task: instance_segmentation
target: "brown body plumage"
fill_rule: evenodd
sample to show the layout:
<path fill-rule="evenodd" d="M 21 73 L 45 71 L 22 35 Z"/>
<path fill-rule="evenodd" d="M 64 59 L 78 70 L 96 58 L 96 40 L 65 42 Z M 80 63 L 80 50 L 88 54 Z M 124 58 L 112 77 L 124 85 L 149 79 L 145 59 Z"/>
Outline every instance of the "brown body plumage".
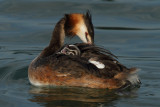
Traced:
<path fill-rule="evenodd" d="M 78 43 L 70 45 L 65 45 L 65 46 L 61 48 L 57 54 L 61 54 L 74 56 L 78 56 L 87 60 L 89 64 L 90 63 L 94 65 L 98 69 L 97 71 L 99 72 L 100 78 L 111 79 L 115 81 L 118 80 L 120 85 L 121 82 L 121 85 L 124 84 L 127 86 L 125 87 L 131 86 L 135 86 L 140 85 L 140 81 L 136 73 L 137 73 L 138 69 L 136 68 L 128 68 L 123 65 L 118 61 L 116 56 L 114 55 L 109 51 L 103 48 L 98 47 L 94 45 L 91 45 L 83 43 Z"/>

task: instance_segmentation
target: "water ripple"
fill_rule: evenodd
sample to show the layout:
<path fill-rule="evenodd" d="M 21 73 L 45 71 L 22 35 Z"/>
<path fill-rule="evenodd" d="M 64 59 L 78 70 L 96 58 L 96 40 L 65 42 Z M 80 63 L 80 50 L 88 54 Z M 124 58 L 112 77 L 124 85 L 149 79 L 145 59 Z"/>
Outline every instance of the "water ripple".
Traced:
<path fill-rule="evenodd" d="M 160 30 L 160 28 L 137 28 L 123 27 L 103 27 L 97 26 L 94 28 L 104 30 Z"/>

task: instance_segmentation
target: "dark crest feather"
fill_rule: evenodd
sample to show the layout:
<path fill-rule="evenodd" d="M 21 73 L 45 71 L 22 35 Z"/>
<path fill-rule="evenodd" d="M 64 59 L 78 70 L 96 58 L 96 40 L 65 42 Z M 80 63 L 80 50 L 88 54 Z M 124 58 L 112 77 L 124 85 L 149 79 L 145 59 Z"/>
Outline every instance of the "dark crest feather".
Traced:
<path fill-rule="evenodd" d="M 92 20 L 92 18 L 91 14 L 89 10 L 87 10 L 86 15 L 86 17 L 90 20 Z"/>
<path fill-rule="evenodd" d="M 85 23 L 87 27 L 89 33 L 91 37 L 93 44 L 94 42 L 94 28 L 92 22 L 92 18 L 91 14 L 89 10 L 88 9 L 85 15 Z"/>

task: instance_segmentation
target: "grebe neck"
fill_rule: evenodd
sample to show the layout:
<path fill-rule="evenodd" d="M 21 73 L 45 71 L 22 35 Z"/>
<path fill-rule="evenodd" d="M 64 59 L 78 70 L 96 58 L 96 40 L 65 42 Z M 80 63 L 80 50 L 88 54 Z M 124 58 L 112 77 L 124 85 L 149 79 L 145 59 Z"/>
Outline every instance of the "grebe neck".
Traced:
<path fill-rule="evenodd" d="M 65 33 L 64 26 L 65 22 L 65 18 L 62 18 L 56 25 L 52 34 L 52 36 L 49 46 L 44 49 L 40 55 L 40 57 L 46 57 L 51 55 L 55 53 L 62 47 L 64 43 Z"/>

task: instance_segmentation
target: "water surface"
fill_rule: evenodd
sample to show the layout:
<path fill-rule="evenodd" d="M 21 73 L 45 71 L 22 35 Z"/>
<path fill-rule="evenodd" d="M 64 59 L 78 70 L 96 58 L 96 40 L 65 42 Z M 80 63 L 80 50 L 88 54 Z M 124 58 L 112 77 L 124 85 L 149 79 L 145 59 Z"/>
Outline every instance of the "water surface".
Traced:
<path fill-rule="evenodd" d="M 7 107 L 50 107 L 59 106 L 66 107 L 70 106 L 103 107 L 145 107 L 160 107 L 160 93 L 159 91 L 160 87 L 159 83 L 160 79 L 160 15 L 160 0 L 83 0 L 79 1 L 69 0 L 7 0 L 0 0 L 0 106 Z M 99 46 L 101 46 L 109 50 L 118 56 L 120 62 L 129 67 L 136 67 L 142 69 L 139 73 L 142 83 L 141 87 L 139 89 L 120 95 L 109 90 L 99 89 L 64 87 L 38 88 L 31 86 L 28 80 L 27 73 L 28 65 L 41 51 L 46 46 L 47 46 L 50 40 L 52 31 L 57 21 L 66 13 L 79 12 L 84 13 L 88 8 L 91 12 L 93 17 L 93 22 L 95 29 L 95 43 Z M 77 38 L 71 41 L 80 42 Z M 71 40 L 67 38 L 67 43 Z"/>

